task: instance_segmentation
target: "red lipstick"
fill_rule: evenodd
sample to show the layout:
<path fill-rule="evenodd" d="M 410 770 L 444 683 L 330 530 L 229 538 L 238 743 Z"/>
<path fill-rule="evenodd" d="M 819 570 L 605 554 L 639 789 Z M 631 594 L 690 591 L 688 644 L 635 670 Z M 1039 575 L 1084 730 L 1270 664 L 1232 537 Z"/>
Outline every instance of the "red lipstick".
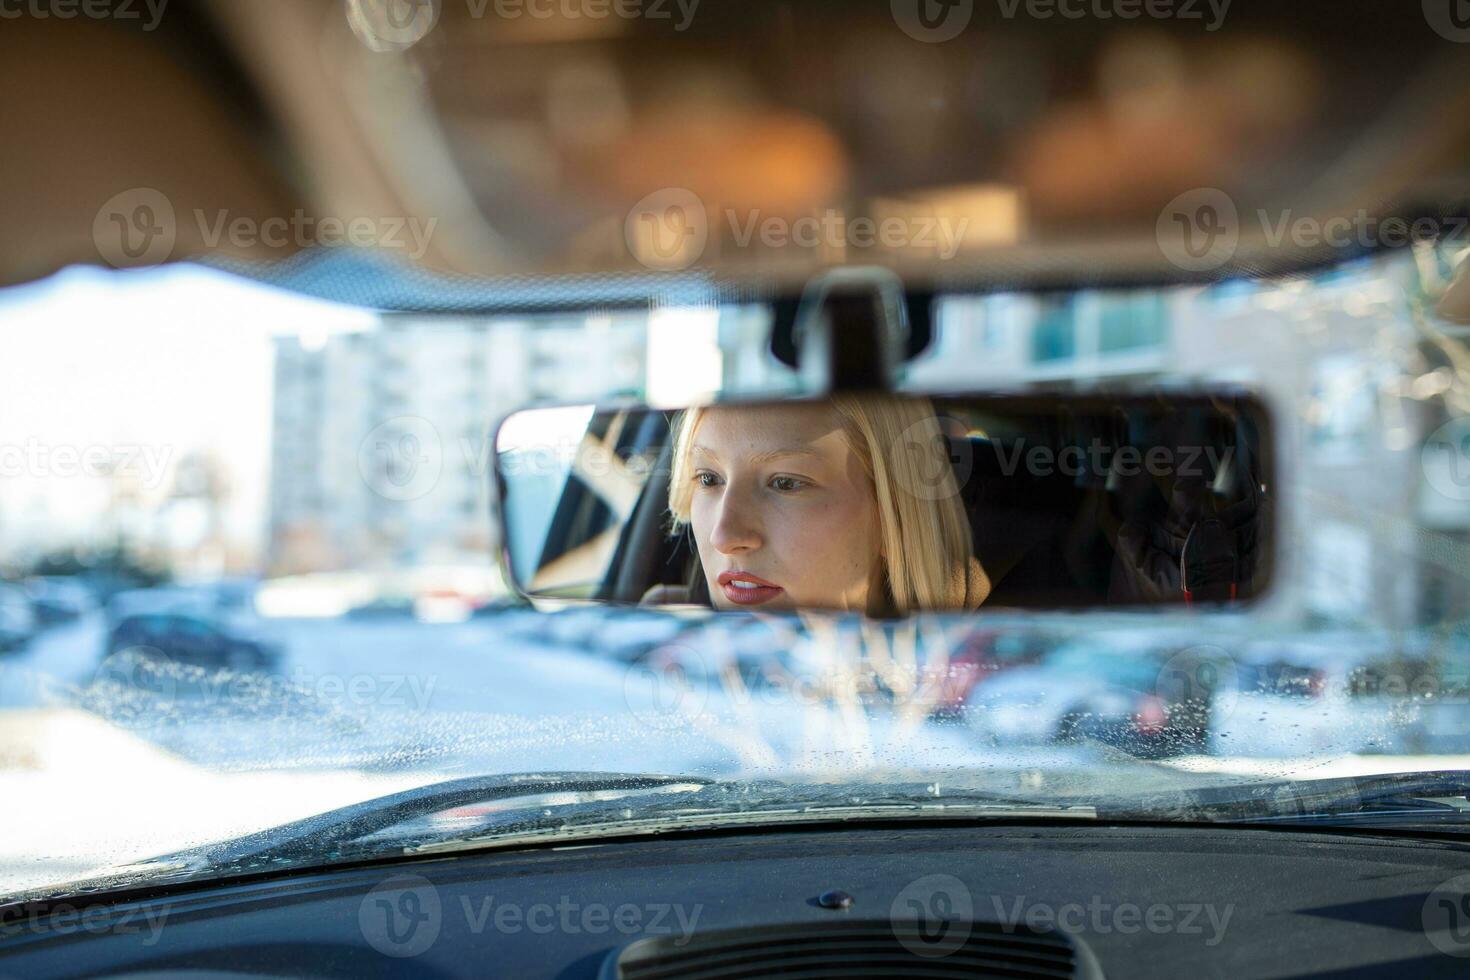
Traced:
<path fill-rule="evenodd" d="M 747 572 L 735 570 L 727 570 L 717 575 L 717 581 L 726 597 L 733 603 L 740 605 L 757 605 L 770 601 L 785 591 L 775 584 Z"/>

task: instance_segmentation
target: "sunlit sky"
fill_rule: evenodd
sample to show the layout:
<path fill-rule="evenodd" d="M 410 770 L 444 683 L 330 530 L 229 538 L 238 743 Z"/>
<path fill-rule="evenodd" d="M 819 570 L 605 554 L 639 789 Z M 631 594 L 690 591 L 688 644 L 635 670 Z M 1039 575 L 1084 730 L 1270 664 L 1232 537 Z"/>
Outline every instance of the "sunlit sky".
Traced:
<path fill-rule="evenodd" d="M 224 455 L 240 481 L 228 510 L 232 533 L 258 534 L 265 515 L 270 433 L 272 335 L 316 335 L 369 328 L 377 321 L 372 312 L 304 298 L 199 267 L 173 266 L 156 270 L 121 272 L 76 267 L 32 285 L 0 290 L 0 486 L 0 551 L 67 538 L 78 526 L 95 521 L 108 496 L 107 481 L 65 470 L 55 453 L 58 447 L 73 447 L 78 454 L 99 446 L 119 462 L 137 446 L 132 468 L 154 482 L 162 482 L 161 469 L 191 450 L 207 448 Z"/>

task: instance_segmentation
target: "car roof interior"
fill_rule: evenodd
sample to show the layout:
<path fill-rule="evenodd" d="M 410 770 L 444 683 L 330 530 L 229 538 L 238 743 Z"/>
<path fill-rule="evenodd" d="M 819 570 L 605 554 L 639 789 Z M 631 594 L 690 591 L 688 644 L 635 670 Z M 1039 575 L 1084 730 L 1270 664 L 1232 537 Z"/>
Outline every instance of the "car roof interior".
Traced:
<path fill-rule="evenodd" d="M 888 2 L 705 1 L 687 32 L 648 19 L 599 25 L 473 17 L 466 5 L 444 4 L 433 32 L 406 53 L 342 45 L 345 20 L 335 0 L 173 1 L 167 18 L 8 20 L 0 44 L 9 151 L 0 208 L 8 233 L 0 248 L 0 283 L 30 282 L 71 264 L 100 261 L 91 232 L 100 204 L 139 185 L 160 190 L 181 217 L 171 259 L 240 263 L 246 274 L 287 258 L 293 247 L 209 241 L 199 222 L 181 219 L 202 209 L 241 215 L 395 215 L 439 222 L 421 268 L 502 283 L 642 273 L 621 245 L 609 252 L 598 237 L 648 190 L 692 182 L 703 198 L 768 207 L 772 159 L 796 159 L 796 210 L 832 201 L 870 209 L 935 195 L 934 188 L 1010 188 L 1025 202 L 1026 220 L 995 242 L 944 266 L 900 268 L 907 284 L 948 289 L 1041 288 L 1162 283 L 1294 271 L 1341 259 L 1340 250 L 1244 241 L 1234 261 L 1206 275 L 1181 271 L 1161 257 L 1152 236 L 1160 205 L 1184 188 L 1224 186 L 1244 207 L 1291 200 L 1303 214 L 1349 214 L 1364 206 L 1409 215 L 1464 206 L 1445 190 L 1463 179 L 1470 148 L 1470 77 L 1456 51 L 1375 10 L 1317 1 L 1234 4 L 1229 39 L 1185 21 L 1122 34 L 1106 21 L 1034 21 L 976 5 L 977 28 L 950 46 L 885 47 L 874 26 L 889 22 Z M 575 146 L 556 151 L 559 181 L 546 182 L 514 161 L 529 146 L 557 146 L 556 98 L 595 107 L 601 78 L 623 101 L 581 121 L 590 132 L 613 117 L 632 121 L 584 160 Z M 815 271 L 809 266 L 747 268 L 722 255 L 701 266 L 728 294 L 791 293 Z M 944 94 L 922 113 L 905 110 L 904 71 Z M 802 84 L 817 58 L 826 77 L 851 79 L 851 91 Z M 1445 300 L 1450 311 L 1470 312 L 1464 285 Z M 711 72 L 680 78 L 692 52 Z M 689 126 L 719 105 L 721 127 Z M 1057 160 L 1087 160 L 1083 171 L 1058 170 Z M 1017 72 L 1018 61 L 1044 68 L 1045 78 Z M 797 44 L 799 37 L 830 37 L 831 45 Z"/>

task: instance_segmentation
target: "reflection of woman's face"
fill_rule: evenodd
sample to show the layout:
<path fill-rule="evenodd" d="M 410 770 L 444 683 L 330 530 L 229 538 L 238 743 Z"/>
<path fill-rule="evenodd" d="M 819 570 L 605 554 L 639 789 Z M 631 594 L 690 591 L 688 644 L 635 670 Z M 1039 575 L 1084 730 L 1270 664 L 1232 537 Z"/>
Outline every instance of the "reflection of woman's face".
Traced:
<path fill-rule="evenodd" d="M 717 608 L 787 609 L 801 607 L 867 610 L 870 590 L 882 587 L 879 521 L 874 488 L 849 444 L 836 411 L 826 405 L 712 408 L 703 413 L 693 435 L 689 469 L 693 483 L 689 517 L 713 602 Z"/>

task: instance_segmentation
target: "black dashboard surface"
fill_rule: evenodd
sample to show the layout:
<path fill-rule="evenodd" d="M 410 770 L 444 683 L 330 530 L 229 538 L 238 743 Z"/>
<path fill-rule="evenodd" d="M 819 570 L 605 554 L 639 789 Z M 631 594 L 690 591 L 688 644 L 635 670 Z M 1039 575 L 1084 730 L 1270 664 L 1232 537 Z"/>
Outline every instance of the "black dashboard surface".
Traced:
<path fill-rule="evenodd" d="M 486 852 L 170 891 L 109 907 L 81 898 L 40 911 L 0 914 L 0 977 L 193 976 L 595 977 L 618 948 L 649 936 L 678 941 L 723 930 L 828 924 L 845 919 L 888 920 L 902 908 L 930 909 L 1014 929 L 1060 925 L 1087 946 L 1107 977 L 1463 977 L 1470 974 L 1470 925 L 1444 897 L 1446 883 L 1470 872 L 1470 845 L 1454 842 L 1283 830 L 1136 826 L 930 826 L 849 827 L 646 839 L 537 850 Z M 826 908 L 818 897 L 835 890 L 851 898 L 847 908 Z"/>

